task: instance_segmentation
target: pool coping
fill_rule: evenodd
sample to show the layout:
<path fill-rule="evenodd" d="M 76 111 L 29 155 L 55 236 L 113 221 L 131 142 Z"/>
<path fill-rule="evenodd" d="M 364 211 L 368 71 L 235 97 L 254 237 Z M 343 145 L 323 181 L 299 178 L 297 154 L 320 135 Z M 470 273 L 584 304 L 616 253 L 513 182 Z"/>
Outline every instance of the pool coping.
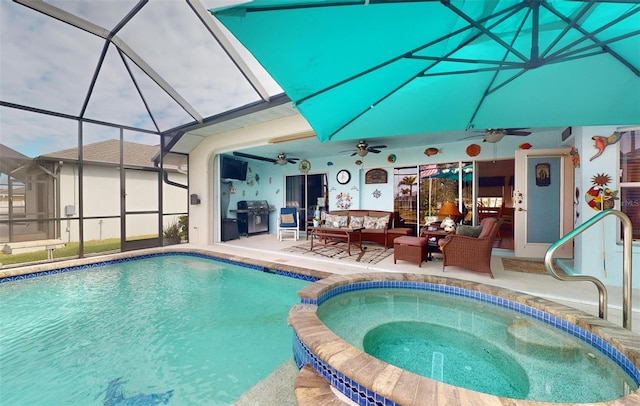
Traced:
<path fill-rule="evenodd" d="M 277 273 L 311 281 L 316 281 L 332 275 L 332 273 L 309 269 L 293 265 L 268 261 L 247 257 L 191 247 L 183 248 L 172 246 L 101 255 L 79 259 L 75 259 L 24 266 L 20 267 L 0 268 L 0 283 L 4 283 L 19 280 L 101 266 L 123 261 L 141 259 L 145 257 L 170 254 L 200 256 L 225 262 L 233 263 L 253 268 L 264 272 Z"/>
<path fill-rule="evenodd" d="M 631 362 L 636 369 L 640 369 L 640 336 L 630 331 L 582 311 L 538 297 L 507 289 L 474 282 L 439 276 L 402 273 L 385 273 L 380 272 L 343 275 L 332 275 L 307 286 L 299 291 L 300 303 L 290 310 L 288 321 L 295 333 L 294 354 L 299 368 L 303 362 L 308 362 L 335 387 L 359 404 L 416 406 L 426 404 L 449 405 L 472 404 L 476 406 L 502 405 L 507 404 L 516 406 L 547 405 L 559 405 L 557 403 L 512 399 L 486 394 L 436 381 L 401 369 L 375 358 L 346 342 L 326 327 L 316 314 L 317 307 L 331 292 L 344 286 L 375 281 L 391 281 L 425 283 L 443 285 L 497 297 L 539 310 L 578 326 L 605 341 Z M 605 406 L 640 405 L 640 389 L 624 397 L 609 401 L 589 404 Z M 308 399 L 301 404 L 314 405 L 313 399 Z"/>

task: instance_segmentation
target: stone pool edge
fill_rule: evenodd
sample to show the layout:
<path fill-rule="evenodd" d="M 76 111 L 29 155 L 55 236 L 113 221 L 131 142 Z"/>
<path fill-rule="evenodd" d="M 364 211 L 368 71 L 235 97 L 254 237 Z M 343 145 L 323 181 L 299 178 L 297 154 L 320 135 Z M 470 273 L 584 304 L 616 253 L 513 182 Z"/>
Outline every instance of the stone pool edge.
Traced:
<path fill-rule="evenodd" d="M 362 273 L 347 275 L 332 275 L 302 289 L 297 293 L 302 302 L 291 309 L 288 320 L 289 324 L 294 330 L 294 350 L 299 368 L 302 360 L 310 360 L 318 372 L 331 377 L 331 384 L 339 390 L 346 388 L 353 394 L 357 404 L 363 393 L 371 400 L 370 404 L 415 406 L 426 404 L 449 405 L 471 404 L 480 406 L 499 405 L 529 406 L 536 405 L 557 405 L 558 403 L 509 399 L 457 387 L 420 376 L 385 363 L 352 346 L 328 329 L 316 315 L 317 304 L 329 292 L 342 286 L 375 281 L 396 281 L 441 284 L 498 297 L 537 309 L 573 324 L 604 340 L 626 357 L 636 368 L 640 370 L 640 339 L 636 334 L 585 312 L 541 298 L 507 289 L 474 282 L 439 276 L 402 273 Z M 615 400 L 590 404 L 604 406 L 640 405 L 640 389 L 629 395 Z M 314 405 L 313 400 L 308 398 L 304 405 Z"/>
<path fill-rule="evenodd" d="M 229 254 L 191 247 L 180 248 L 169 247 L 154 248 L 110 254 L 80 259 L 75 259 L 25 266 L 0 269 L 0 283 L 65 272 L 101 266 L 123 261 L 141 259 L 145 257 L 161 255 L 194 255 L 250 267 L 258 270 L 297 277 L 311 281 L 316 281 L 332 275 L 332 273 L 309 269 L 296 266 Z"/>

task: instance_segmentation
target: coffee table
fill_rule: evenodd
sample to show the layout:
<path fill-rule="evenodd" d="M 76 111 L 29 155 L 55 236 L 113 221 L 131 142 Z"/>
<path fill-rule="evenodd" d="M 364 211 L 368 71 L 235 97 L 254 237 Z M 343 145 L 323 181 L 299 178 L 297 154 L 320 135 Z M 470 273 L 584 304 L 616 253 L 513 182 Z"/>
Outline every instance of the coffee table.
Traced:
<path fill-rule="evenodd" d="M 350 228 L 346 227 L 338 228 L 333 228 L 321 226 L 312 228 L 311 233 L 311 243 L 310 250 L 313 250 L 314 246 L 314 240 L 318 245 L 325 246 L 333 246 L 336 248 L 346 252 L 351 255 L 350 249 L 352 244 L 356 245 L 362 253 L 362 227 L 358 228 Z M 346 243 L 346 249 L 344 245 L 338 245 Z"/>

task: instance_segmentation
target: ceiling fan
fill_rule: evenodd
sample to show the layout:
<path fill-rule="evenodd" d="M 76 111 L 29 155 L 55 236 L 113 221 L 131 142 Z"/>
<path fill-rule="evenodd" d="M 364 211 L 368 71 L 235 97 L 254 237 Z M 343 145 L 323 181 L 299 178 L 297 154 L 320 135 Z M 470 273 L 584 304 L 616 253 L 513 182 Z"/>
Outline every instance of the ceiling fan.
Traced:
<path fill-rule="evenodd" d="M 367 142 L 361 139 L 356 145 L 356 149 L 354 152 L 353 150 L 341 151 L 341 153 L 345 152 L 349 152 L 353 151 L 352 156 L 357 155 L 361 157 L 366 156 L 369 152 L 374 153 L 380 153 L 380 148 L 386 148 L 386 145 L 381 145 L 369 146 Z"/>
<path fill-rule="evenodd" d="M 269 162 L 280 165 L 286 165 L 287 163 L 296 164 L 301 158 L 293 158 L 287 157 L 283 151 L 279 153 L 276 158 L 271 158 L 254 155 L 244 153 L 235 151 L 234 150 L 233 155 L 235 156 Z"/>
<path fill-rule="evenodd" d="M 484 130 L 479 130 L 480 134 L 470 136 L 463 139 L 478 137 L 483 137 L 483 142 L 496 143 L 502 140 L 506 136 L 526 136 L 532 133 L 529 131 L 522 131 L 527 129 L 525 128 L 504 128 L 498 129 L 492 128 L 488 128 Z"/>

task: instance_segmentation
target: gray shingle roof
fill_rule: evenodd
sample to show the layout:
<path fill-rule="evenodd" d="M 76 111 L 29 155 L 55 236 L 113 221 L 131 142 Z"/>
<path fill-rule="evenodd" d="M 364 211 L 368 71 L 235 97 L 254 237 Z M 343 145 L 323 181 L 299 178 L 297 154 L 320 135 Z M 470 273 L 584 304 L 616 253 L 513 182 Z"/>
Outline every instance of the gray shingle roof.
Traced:
<path fill-rule="evenodd" d="M 119 165 L 120 160 L 119 143 L 118 139 L 111 139 L 83 146 L 83 159 L 85 163 L 98 163 Z M 123 142 L 124 150 L 124 164 L 128 166 L 153 167 L 153 159 L 160 149 L 159 145 L 152 146 L 148 145 L 129 142 Z M 78 161 L 78 148 L 73 148 L 41 155 L 38 159 L 51 160 L 74 161 Z"/>

